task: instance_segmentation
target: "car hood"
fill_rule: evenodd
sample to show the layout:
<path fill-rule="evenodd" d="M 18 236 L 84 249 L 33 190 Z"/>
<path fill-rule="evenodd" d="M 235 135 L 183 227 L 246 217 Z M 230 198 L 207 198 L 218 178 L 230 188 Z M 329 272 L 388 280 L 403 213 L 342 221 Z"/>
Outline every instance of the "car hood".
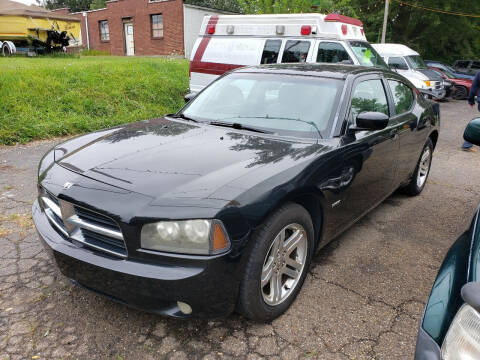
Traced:
<path fill-rule="evenodd" d="M 418 69 L 415 71 L 417 71 L 423 74 L 428 78 L 426 79 L 437 81 L 441 81 L 443 80 L 441 76 L 441 75 L 430 69 Z"/>
<path fill-rule="evenodd" d="M 326 151 L 330 147 L 313 143 L 292 142 L 288 140 L 225 128 L 174 120 L 170 118 L 161 118 L 130 124 L 120 127 L 86 135 L 72 140 L 61 145 L 54 150 L 56 163 L 77 173 L 114 186 L 157 198 L 207 198 L 213 196 L 216 190 L 241 178 L 248 177 L 260 168 L 270 166 L 275 169 L 262 173 L 265 178 L 289 168 L 315 153 Z M 258 181 L 264 180 L 259 176 Z"/>

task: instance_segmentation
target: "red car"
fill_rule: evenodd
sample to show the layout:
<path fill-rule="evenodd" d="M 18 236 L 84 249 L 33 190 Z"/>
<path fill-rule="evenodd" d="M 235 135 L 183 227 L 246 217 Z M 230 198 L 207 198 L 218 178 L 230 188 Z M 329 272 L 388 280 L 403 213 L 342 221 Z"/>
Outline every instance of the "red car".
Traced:
<path fill-rule="evenodd" d="M 434 70 L 441 74 L 442 78 L 451 82 L 455 85 L 451 92 L 451 98 L 458 100 L 462 100 L 468 98 L 469 93 L 472 85 L 472 80 L 456 78 L 454 74 L 447 70 L 434 67 L 429 67 L 429 69 Z"/>

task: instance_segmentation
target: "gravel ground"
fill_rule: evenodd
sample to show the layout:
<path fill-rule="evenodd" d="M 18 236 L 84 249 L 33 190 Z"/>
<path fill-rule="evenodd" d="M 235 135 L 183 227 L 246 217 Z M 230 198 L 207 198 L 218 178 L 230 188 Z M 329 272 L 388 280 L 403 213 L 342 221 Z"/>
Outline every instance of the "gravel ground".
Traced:
<path fill-rule="evenodd" d="M 73 285 L 56 270 L 40 244 L 32 224 L 30 207 L 36 195 L 36 173 L 39 159 L 56 141 L 37 142 L 24 146 L 0 147 L 0 359 L 187 359 L 259 358 L 378 359 L 412 359 L 416 335 L 422 311 L 438 269 L 448 248 L 466 228 L 479 202 L 480 153 L 460 152 L 461 136 L 465 124 L 478 114 L 463 102 L 441 103 L 442 131 L 434 157 L 430 178 L 423 194 L 415 198 L 395 194 L 348 231 L 330 244 L 315 259 L 300 295 L 287 313 L 270 324 L 255 324 L 235 315 L 225 319 L 206 321 L 168 319 L 124 307 Z"/>

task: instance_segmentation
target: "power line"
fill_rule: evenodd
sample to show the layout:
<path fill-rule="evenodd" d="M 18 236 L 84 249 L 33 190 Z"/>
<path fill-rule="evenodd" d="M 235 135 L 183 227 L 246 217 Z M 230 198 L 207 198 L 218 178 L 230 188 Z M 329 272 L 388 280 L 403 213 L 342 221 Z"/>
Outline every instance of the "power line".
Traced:
<path fill-rule="evenodd" d="M 404 1 L 400 0 L 391 0 L 399 3 L 403 6 L 408 6 L 428 11 L 434 12 L 451 15 L 459 16 L 476 18 L 480 18 L 480 14 L 469 14 L 460 12 L 443 10 L 434 8 L 427 7 L 419 5 L 408 3 Z"/>

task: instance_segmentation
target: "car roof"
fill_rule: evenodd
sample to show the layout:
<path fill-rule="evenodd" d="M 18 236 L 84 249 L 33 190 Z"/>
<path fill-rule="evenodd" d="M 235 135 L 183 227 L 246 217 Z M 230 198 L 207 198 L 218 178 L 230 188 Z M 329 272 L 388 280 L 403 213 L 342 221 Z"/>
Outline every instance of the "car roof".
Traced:
<path fill-rule="evenodd" d="M 396 74 L 389 70 L 377 67 L 370 67 L 354 65 L 342 64 L 312 63 L 290 63 L 288 64 L 275 64 L 254 66 L 244 67 L 234 70 L 235 73 L 277 73 L 289 75 L 298 75 L 344 79 L 349 75 L 353 75 L 373 73 L 383 73 Z"/>
<path fill-rule="evenodd" d="M 389 57 L 398 56 L 414 56 L 419 55 L 419 53 L 403 44 L 382 43 L 376 44 L 371 44 L 374 49 L 382 56 L 391 56 Z"/>

